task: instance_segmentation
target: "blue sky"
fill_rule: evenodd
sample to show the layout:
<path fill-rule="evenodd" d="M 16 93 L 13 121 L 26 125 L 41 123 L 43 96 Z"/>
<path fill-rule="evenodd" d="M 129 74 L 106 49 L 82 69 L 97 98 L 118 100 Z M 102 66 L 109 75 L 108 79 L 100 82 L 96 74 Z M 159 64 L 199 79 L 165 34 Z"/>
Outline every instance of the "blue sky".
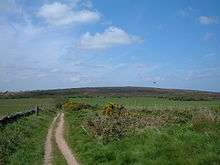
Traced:
<path fill-rule="evenodd" d="M 194 89 L 220 91 L 220 12 L 219 8 L 220 4 L 220 0 L 170 0 L 166 1 L 162 0 L 110 0 L 106 1 L 100 0 L 30 0 L 5 0 L 0 2 L 0 90 L 24 90 L 78 87 L 93 86 L 146 86 L 166 88 L 173 88 Z"/>

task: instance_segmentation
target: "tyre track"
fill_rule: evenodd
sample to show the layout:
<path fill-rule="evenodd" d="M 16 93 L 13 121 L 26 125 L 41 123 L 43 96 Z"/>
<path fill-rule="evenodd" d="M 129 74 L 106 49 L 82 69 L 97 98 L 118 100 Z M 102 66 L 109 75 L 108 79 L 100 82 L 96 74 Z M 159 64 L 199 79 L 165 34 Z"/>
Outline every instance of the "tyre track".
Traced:
<path fill-rule="evenodd" d="M 60 114 L 57 114 L 57 115 L 53 120 L 48 130 L 44 147 L 44 165 L 52 165 L 52 141 L 53 130 L 55 125 L 55 123 Z"/>
<path fill-rule="evenodd" d="M 69 147 L 67 144 L 67 143 L 64 138 L 64 113 L 60 113 L 62 114 L 59 116 L 60 121 L 59 119 L 58 125 L 55 131 L 55 136 L 56 142 L 58 146 L 59 149 L 63 155 L 66 160 L 68 165 L 78 165 L 78 164 Z"/>

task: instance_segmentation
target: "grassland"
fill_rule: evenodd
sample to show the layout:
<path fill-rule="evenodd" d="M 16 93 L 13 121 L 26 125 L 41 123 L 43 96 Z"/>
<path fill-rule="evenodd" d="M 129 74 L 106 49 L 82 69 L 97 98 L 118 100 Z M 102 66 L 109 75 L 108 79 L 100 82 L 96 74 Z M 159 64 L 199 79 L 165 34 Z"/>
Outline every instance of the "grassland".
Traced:
<path fill-rule="evenodd" d="M 123 97 L 119 96 L 113 97 L 99 96 L 101 97 L 92 97 L 88 98 L 84 97 L 79 97 L 71 98 L 70 96 L 70 99 L 80 102 L 84 102 L 93 105 L 104 105 L 107 103 L 111 102 L 123 105 L 128 108 L 131 109 L 144 109 L 148 108 L 152 109 L 154 108 L 158 109 L 169 108 L 178 108 L 176 109 L 183 108 L 203 108 L 220 107 L 220 100 L 204 101 L 178 101 L 170 100 L 166 98 L 162 98 L 148 97 L 141 96 Z"/>
<path fill-rule="evenodd" d="M 54 105 L 54 101 L 49 98 L 40 99 L 42 98 L 27 98 L 25 99 L 1 99 L 0 102 L 1 102 L 0 109 L 1 114 L 9 114 L 18 111 L 28 110 L 36 106 L 36 105 L 40 106 L 43 110 L 37 115 L 35 114 L 28 117 L 25 117 L 13 123 L 9 124 L 5 126 L 0 126 L 0 164 L 34 164 L 38 165 L 43 163 L 44 143 L 45 139 L 49 125 L 56 113 L 57 113 Z"/>
<path fill-rule="evenodd" d="M 0 116 L 8 115 L 15 112 L 21 112 L 19 111 L 29 110 L 36 107 L 36 106 L 43 107 L 48 107 L 52 104 L 54 104 L 54 100 L 51 98 L 22 98 L 18 99 L 0 99 Z"/>
<path fill-rule="evenodd" d="M 45 111 L 40 113 L 39 116 L 34 115 L 21 119 L 17 122 L 11 124 L 0 128 L 1 135 L 0 140 L 0 164 L 24 164 L 22 165 L 29 164 L 42 164 L 43 160 L 43 153 L 44 153 L 43 149 L 45 137 L 47 132 L 48 126 L 55 113 L 56 112 L 47 110 Z"/>
<path fill-rule="evenodd" d="M 72 100 L 88 103 L 94 106 L 93 108 L 83 109 L 76 111 L 66 110 L 66 126 L 69 132 L 66 138 L 69 142 L 79 161 L 83 164 L 171 164 L 220 164 L 220 125 L 219 121 L 220 113 L 220 101 L 174 101 L 166 99 L 162 99 L 145 97 L 121 97 L 119 98 L 113 97 L 97 98 L 72 98 Z M 126 109 L 126 114 L 121 117 L 118 115 L 109 116 L 103 115 L 103 105 L 108 102 L 118 103 L 124 105 Z"/>
<path fill-rule="evenodd" d="M 65 115 L 66 133 L 65 137 L 77 158 L 81 164 L 220 164 L 220 100 L 218 98 L 219 94 L 208 93 L 204 93 L 200 96 L 194 95 L 196 92 L 191 93 L 184 99 L 182 95 L 177 97 L 174 90 L 175 97 L 165 94 L 161 95 L 143 96 L 145 94 L 138 89 L 134 94 L 130 89 L 125 93 L 117 88 L 119 95 L 113 95 L 118 92 L 109 88 L 106 93 L 102 87 L 99 92 L 93 95 L 94 89 L 85 89 L 83 95 L 80 95 L 80 90 L 72 90 L 73 95 L 66 90 L 53 92 L 54 91 L 36 92 L 22 93 L 8 97 L 2 96 L 0 100 L 0 116 L 7 115 L 17 111 L 28 110 L 37 106 L 41 107 L 46 110 L 42 112 L 38 116 L 34 115 L 21 119 L 16 122 L 0 128 L 0 164 L 42 164 L 43 160 L 43 146 L 48 127 L 57 112 L 56 106 L 64 108 Z M 53 164 L 67 164 L 57 147 L 53 138 Z M 79 103 L 76 108 L 65 109 L 63 104 L 65 100 L 72 101 Z M 122 106 L 116 107 L 111 113 L 111 108 L 106 109 L 105 105 L 111 102 Z M 28 98 L 30 95 L 35 97 Z"/>

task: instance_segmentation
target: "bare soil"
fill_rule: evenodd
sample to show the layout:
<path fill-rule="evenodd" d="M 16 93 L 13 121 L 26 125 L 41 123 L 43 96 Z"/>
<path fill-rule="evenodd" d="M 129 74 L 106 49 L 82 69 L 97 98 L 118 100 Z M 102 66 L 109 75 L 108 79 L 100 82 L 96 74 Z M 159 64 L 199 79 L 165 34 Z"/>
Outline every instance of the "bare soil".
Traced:
<path fill-rule="evenodd" d="M 48 130 L 48 132 L 46 138 L 44 149 L 44 165 L 52 165 L 52 141 L 53 130 L 55 125 L 55 123 L 60 114 L 57 114 L 57 115 L 53 120 Z"/>
<path fill-rule="evenodd" d="M 66 160 L 68 165 L 78 165 L 78 164 L 68 145 L 64 138 L 64 113 L 60 113 L 62 114 L 59 116 L 60 121 L 59 119 L 58 125 L 55 131 L 55 136 L 56 142 L 58 146 L 59 149 L 63 155 Z"/>

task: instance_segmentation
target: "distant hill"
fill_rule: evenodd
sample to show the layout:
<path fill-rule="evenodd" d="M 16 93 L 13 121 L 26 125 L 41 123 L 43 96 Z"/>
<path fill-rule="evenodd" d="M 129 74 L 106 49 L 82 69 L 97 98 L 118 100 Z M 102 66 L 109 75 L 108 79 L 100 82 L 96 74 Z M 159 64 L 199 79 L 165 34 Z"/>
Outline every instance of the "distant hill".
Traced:
<path fill-rule="evenodd" d="M 16 98 L 37 97 L 47 97 L 68 96 L 82 96 L 86 97 L 93 96 L 143 96 L 164 97 L 170 97 L 168 98 L 177 97 L 183 97 L 203 99 L 220 99 L 220 93 L 218 92 L 201 91 L 195 90 L 170 89 L 155 88 L 147 87 L 87 87 L 83 88 L 75 88 L 63 89 L 41 90 L 26 91 L 14 92 L 8 92 L 10 91 L 0 93 L 0 98 Z"/>

